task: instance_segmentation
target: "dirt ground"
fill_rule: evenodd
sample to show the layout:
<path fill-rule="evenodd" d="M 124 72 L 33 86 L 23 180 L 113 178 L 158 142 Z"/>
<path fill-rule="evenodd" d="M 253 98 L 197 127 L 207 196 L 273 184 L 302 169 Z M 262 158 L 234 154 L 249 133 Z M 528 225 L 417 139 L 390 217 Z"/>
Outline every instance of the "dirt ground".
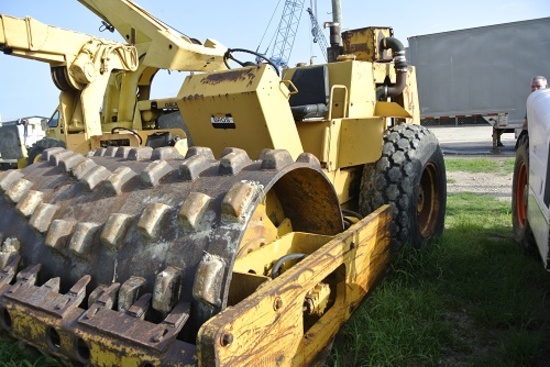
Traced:
<path fill-rule="evenodd" d="M 448 193 L 470 192 L 478 194 L 483 194 L 495 196 L 500 200 L 511 202 L 512 184 L 512 178 L 513 174 L 504 175 L 484 173 L 470 173 L 459 171 L 447 171 L 447 187 Z"/>
<path fill-rule="evenodd" d="M 473 157 L 480 157 L 499 160 L 509 158 L 515 157 L 515 143 L 516 141 L 514 133 L 507 133 L 502 135 L 502 142 L 504 146 L 494 150 L 492 144 L 492 127 L 488 125 L 484 126 L 435 127 L 428 128 L 435 134 L 439 141 L 445 158 L 450 157 L 464 158 Z M 447 171 L 447 188 L 449 193 L 470 192 L 480 194 L 485 194 L 492 195 L 502 200 L 511 201 L 512 183 L 512 173 L 506 175 L 502 175 L 491 173 L 483 173 L 451 172 Z"/>

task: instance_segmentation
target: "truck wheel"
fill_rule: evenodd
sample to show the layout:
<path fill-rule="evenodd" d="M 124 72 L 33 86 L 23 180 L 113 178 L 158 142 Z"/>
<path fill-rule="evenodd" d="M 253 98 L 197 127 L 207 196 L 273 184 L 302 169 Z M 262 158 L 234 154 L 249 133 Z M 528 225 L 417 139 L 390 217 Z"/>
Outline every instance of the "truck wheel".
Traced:
<path fill-rule="evenodd" d="M 529 169 L 529 138 L 527 134 L 522 134 L 518 139 L 516 146 L 516 156 L 514 168 L 512 192 L 512 221 L 515 239 L 527 253 L 536 253 L 536 247 L 532 232 L 529 225 L 527 217 L 527 203 L 529 187 L 528 181 Z"/>
<path fill-rule="evenodd" d="M 359 201 L 361 213 L 367 215 L 383 204 L 391 204 L 393 215 L 393 221 L 391 226 L 393 235 L 392 244 L 392 253 L 397 253 L 401 247 L 407 244 L 419 249 L 423 244 L 430 244 L 443 232 L 447 193 L 446 188 L 446 173 L 443 155 L 436 137 L 425 127 L 412 124 L 400 124 L 387 130 L 384 136 L 384 144 L 381 158 L 376 162 L 365 166 L 362 179 L 360 197 Z"/>
<path fill-rule="evenodd" d="M 43 151 L 49 148 L 56 147 L 61 147 L 66 148 L 65 143 L 61 140 L 55 138 L 45 137 L 32 145 L 28 152 L 27 165 L 30 165 L 40 160 Z"/>

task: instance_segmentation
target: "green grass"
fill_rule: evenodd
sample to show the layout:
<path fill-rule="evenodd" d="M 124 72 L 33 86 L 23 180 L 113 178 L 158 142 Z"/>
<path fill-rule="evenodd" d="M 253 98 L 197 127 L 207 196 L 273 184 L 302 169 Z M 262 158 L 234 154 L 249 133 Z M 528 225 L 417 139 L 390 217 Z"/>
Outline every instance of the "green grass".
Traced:
<path fill-rule="evenodd" d="M 391 273 L 344 327 L 336 339 L 329 365 L 334 367 L 361 366 L 383 366 L 491 367 L 550 366 L 550 273 L 545 271 L 539 258 L 524 255 L 513 239 L 511 224 L 510 203 L 497 200 L 490 196 L 470 194 L 449 195 L 445 231 L 441 239 L 431 248 L 417 251 L 404 250 L 395 262 Z M 487 160 L 472 159 L 474 167 L 468 167 L 466 159 L 453 159 L 449 167 L 471 172 L 486 166 L 493 172 L 510 169 L 509 163 Z"/>
<path fill-rule="evenodd" d="M 60 367 L 63 365 L 52 358 L 44 356 L 39 353 L 34 349 L 26 346 L 12 339 L 8 338 L 6 334 L 0 333 L 0 367 Z"/>
<path fill-rule="evenodd" d="M 479 173 L 483 172 L 500 174 L 505 175 L 513 172 L 515 158 L 496 159 L 490 158 L 453 158 L 445 157 L 446 170 L 451 171 L 462 171 L 472 173 Z"/>

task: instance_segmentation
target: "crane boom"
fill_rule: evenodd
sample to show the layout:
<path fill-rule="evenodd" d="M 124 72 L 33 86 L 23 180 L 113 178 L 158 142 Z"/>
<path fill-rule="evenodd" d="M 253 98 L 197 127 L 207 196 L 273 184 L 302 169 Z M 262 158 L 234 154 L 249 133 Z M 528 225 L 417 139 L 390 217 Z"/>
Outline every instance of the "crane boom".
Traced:
<path fill-rule="evenodd" d="M 316 18 L 311 8 L 308 8 L 307 11 L 309 14 L 312 27 L 311 30 L 313 38 L 313 43 L 318 43 L 322 53 L 325 61 L 328 61 L 328 57 L 327 53 L 328 47 L 328 42 L 322 31 L 321 27 L 320 27 Z"/>

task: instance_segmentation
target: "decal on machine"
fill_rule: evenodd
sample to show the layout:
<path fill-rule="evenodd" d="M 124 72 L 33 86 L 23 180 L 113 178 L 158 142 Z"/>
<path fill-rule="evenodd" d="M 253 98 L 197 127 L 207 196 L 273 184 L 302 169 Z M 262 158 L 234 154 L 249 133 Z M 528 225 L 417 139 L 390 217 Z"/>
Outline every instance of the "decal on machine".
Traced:
<path fill-rule="evenodd" d="M 211 122 L 213 127 L 219 129 L 234 129 L 236 128 L 233 117 L 231 114 L 214 114 L 216 115 L 211 115 Z"/>

